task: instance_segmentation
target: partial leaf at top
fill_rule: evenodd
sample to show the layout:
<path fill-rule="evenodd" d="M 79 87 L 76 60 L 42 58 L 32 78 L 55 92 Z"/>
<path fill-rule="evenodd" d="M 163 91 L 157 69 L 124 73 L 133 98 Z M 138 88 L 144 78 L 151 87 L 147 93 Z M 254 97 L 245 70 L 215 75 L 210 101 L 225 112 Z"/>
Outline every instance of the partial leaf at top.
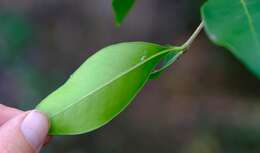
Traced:
<path fill-rule="evenodd" d="M 201 10 L 203 19 L 205 26 L 206 31 L 212 41 L 219 45 L 223 46 L 227 48 L 241 61 L 258 77 L 260 78 L 260 8 L 260 0 L 208 0 L 203 6 Z"/>
<path fill-rule="evenodd" d="M 49 116 L 51 123 L 50 134 L 55 135 L 80 134 L 91 131 L 100 127 L 108 122 L 124 109 L 137 94 L 147 81 L 151 73 L 155 67 L 165 55 L 175 50 L 172 48 L 155 44 L 142 42 L 133 42 L 129 43 L 121 43 L 104 48 L 92 56 L 75 71 L 66 83 L 43 100 L 37 107 L 37 109 L 44 112 Z"/>
<path fill-rule="evenodd" d="M 113 0 L 112 3 L 113 8 L 115 17 L 116 24 L 119 25 L 123 22 L 124 18 L 125 18 L 132 7 L 133 7 L 135 0 Z"/>

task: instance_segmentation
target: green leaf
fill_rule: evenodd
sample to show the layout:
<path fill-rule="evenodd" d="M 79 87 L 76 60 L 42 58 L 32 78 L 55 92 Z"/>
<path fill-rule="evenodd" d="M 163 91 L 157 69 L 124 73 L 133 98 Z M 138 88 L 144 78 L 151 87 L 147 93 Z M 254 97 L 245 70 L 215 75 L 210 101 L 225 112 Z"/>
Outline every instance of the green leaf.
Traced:
<path fill-rule="evenodd" d="M 163 60 L 161 68 L 155 70 L 150 74 L 150 78 L 148 79 L 155 79 L 157 78 L 169 67 L 180 57 L 180 54 L 181 56 L 183 52 L 180 50 L 176 48 L 176 51 L 179 51 L 177 52 L 171 52 L 167 54 L 163 57 Z"/>
<path fill-rule="evenodd" d="M 260 8 L 260 0 L 210 0 L 205 3 L 201 10 L 205 26 L 206 31 L 212 41 L 219 45 L 227 48 L 240 60 L 258 77 L 260 77 Z"/>
<path fill-rule="evenodd" d="M 133 7 L 135 0 L 113 0 L 112 3 L 113 9 L 114 11 L 116 24 L 119 25 L 123 22 L 124 18 L 125 18 L 132 7 Z"/>
<path fill-rule="evenodd" d="M 79 134 L 95 130 L 111 120 L 126 107 L 144 85 L 148 79 L 150 74 L 154 68 L 166 54 L 175 50 L 169 47 L 161 46 L 156 44 L 141 42 L 132 42 L 128 43 L 121 43 L 104 48 L 92 56 L 84 63 L 80 67 L 69 79 L 66 83 L 43 100 L 36 108 L 44 112 L 50 117 L 51 125 L 50 134 L 56 135 L 75 134 Z"/>

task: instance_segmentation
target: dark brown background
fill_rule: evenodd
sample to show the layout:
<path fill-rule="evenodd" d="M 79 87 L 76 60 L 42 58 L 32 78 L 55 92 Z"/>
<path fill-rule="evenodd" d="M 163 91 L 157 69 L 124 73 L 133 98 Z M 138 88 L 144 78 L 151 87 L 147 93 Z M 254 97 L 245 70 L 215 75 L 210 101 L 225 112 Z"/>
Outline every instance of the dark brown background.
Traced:
<path fill-rule="evenodd" d="M 55 137 L 52 143 L 43 150 L 44 153 L 52 153 L 56 152 L 69 153 L 173 153 L 254 153 L 260 152 L 260 81 L 255 77 L 238 61 L 226 50 L 211 43 L 203 32 L 192 46 L 193 47 L 165 73 L 159 79 L 149 82 L 144 89 L 124 112 L 107 125 L 91 133 L 78 136 L 69 136 Z M 4 104 L 26 110 L 31 109 L 43 98 L 62 84 L 75 69 L 90 55 L 101 48 L 113 43 L 124 41 L 135 41 L 139 40 L 167 44 L 180 44 L 186 40 L 200 22 L 199 8 L 204 1 L 196 0 L 138 0 L 135 6 L 122 26 L 118 28 L 114 25 L 112 12 L 109 0 L 60 0 L 0 0 L 0 101 Z"/>

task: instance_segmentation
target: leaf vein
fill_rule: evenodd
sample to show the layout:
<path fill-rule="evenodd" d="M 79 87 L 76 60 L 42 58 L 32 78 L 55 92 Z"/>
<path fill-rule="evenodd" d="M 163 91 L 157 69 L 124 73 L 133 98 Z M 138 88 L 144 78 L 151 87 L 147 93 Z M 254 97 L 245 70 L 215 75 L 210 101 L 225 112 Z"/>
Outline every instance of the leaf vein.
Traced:
<path fill-rule="evenodd" d="M 240 2 L 242 6 L 246 16 L 250 30 L 250 31 L 257 46 L 259 46 L 259 40 L 256 34 L 255 25 L 254 27 L 253 19 L 249 11 L 247 4 L 245 0 L 240 0 Z"/>
<path fill-rule="evenodd" d="M 112 79 L 106 83 L 98 87 L 91 92 L 90 92 L 86 95 L 81 98 L 77 101 L 69 105 L 63 109 L 54 114 L 49 117 L 52 118 L 53 118 L 59 114 L 63 112 L 64 112 L 71 107 L 74 107 L 72 106 L 82 102 L 83 100 L 84 99 L 89 96 L 94 94 L 101 89 L 104 88 L 109 85 L 113 82 L 125 75 L 142 65 L 151 60 L 154 58 L 167 53 L 173 51 L 177 50 L 174 48 L 169 48 L 171 49 L 167 49 L 151 56 L 145 60 L 135 65 L 129 69 L 121 73 L 114 77 L 114 79 Z"/>

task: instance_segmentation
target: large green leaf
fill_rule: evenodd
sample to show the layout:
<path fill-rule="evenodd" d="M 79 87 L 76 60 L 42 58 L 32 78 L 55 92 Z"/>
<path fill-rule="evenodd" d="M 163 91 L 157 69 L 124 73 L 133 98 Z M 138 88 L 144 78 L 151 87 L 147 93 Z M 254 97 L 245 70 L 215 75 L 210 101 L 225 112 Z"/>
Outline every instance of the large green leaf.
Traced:
<path fill-rule="evenodd" d="M 136 0 L 113 0 L 112 3 L 113 9 L 114 11 L 116 24 L 119 25 L 123 22 L 124 18 L 125 18 L 132 7 L 135 1 Z"/>
<path fill-rule="evenodd" d="M 202 8 L 202 16 L 204 21 L 205 27 L 207 33 L 214 42 L 219 45 L 223 46 L 227 48 L 252 71 L 256 76 L 260 77 L 260 0 L 210 0 L 206 2 Z"/>
<path fill-rule="evenodd" d="M 149 78 L 150 74 L 154 68 L 167 53 L 178 51 L 173 48 L 150 43 L 140 42 L 133 42 L 129 43 L 122 43 L 110 46 L 101 50 L 92 56 L 84 63 L 80 67 L 70 78 L 66 83 L 41 102 L 37 107 L 40 111 L 47 113 L 51 121 L 51 125 L 50 134 L 78 134 L 91 131 L 103 125 L 109 121 L 124 109 L 135 96 Z"/>

